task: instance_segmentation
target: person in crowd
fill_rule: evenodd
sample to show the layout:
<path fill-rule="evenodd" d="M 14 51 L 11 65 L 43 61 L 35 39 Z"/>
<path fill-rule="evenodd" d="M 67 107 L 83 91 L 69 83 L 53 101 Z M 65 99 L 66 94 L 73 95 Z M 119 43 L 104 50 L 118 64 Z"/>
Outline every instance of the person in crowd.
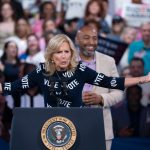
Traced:
<path fill-rule="evenodd" d="M 1 6 L 3 2 L 4 3 L 7 2 L 12 4 L 14 12 L 16 16 L 16 20 L 17 19 L 24 17 L 24 13 L 22 5 L 19 1 L 15 0 L 1 0 L 0 3 Z"/>
<path fill-rule="evenodd" d="M 132 27 L 126 26 L 128 27 L 125 27 L 122 33 L 121 37 L 122 41 L 128 44 L 129 45 L 136 40 L 137 34 L 137 29 L 136 29 Z M 128 61 L 129 49 L 127 48 L 122 57 L 119 64 L 119 68 L 121 69 L 128 66 L 129 65 Z"/>
<path fill-rule="evenodd" d="M 79 51 L 79 60 L 81 60 L 84 64 L 93 69 L 99 72 L 101 72 L 108 76 L 119 76 L 117 70 L 115 63 L 115 60 L 111 57 L 96 51 L 98 44 L 98 34 L 97 30 L 90 26 L 83 26 L 78 32 L 76 38 L 77 44 Z M 112 119 L 111 116 L 110 108 L 113 104 L 114 105 L 122 100 L 123 94 L 120 90 L 116 90 L 107 88 L 97 87 L 90 85 L 86 84 L 83 90 L 83 102 L 88 105 L 89 100 L 92 99 L 93 101 L 93 105 L 99 105 L 100 100 L 103 99 L 103 108 L 104 122 L 105 130 L 106 148 L 108 150 L 110 150 L 113 137 Z"/>
<path fill-rule="evenodd" d="M 130 67 L 130 73 L 132 77 L 138 77 L 144 75 L 144 62 L 141 58 L 135 57 L 131 60 L 129 67 Z"/>
<path fill-rule="evenodd" d="M 2 5 L 0 7 L 0 50 L 2 50 L 2 47 L 3 49 L 5 39 L 12 35 L 14 35 L 15 26 L 15 22 L 16 20 L 12 4 L 8 2 L 4 2 L 6 3 L 2 3 Z"/>
<path fill-rule="evenodd" d="M 102 0 L 103 7 L 104 11 L 104 18 L 105 20 L 108 24 L 111 29 L 112 23 L 112 17 L 109 13 L 108 15 L 109 4 L 109 0 Z"/>
<path fill-rule="evenodd" d="M 8 82 L 12 82 L 16 80 L 20 77 L 20 71 L 22 63 L 20 61 L 18 57 L 18 48 L 15 42 L 11 41 L 7 42 L 6 42 L 4 46 L 4 52 L 1 58 L 0 69 L 4 74 L 5 78 L 5 81 Z M 12 105 L 15 107 L 20 106 L 20 94 L 18 93 L 13 93 L 12 95 L 13 99 L 12 100 L 14 104 Z"/>
<path fill-rule="evenodd" d="M 15 35 L 10 37 L 5 40 L 6 42 L 8 41 L 12 41 L 16 42 L 16 43 L 18 46 L 18 54 L 19 58 L 24 52 L 25 54 L 27 47 L 27 38 L 28 34 L 32 33 L 31 32 L 31 29 L 29 24 L 27 20 L 24 18 L 19 18 L 16 22 L 15 31 Z"/>
<path fill-rule="evenodd" d="M 43 27 L 43 33 L 48 31 L 52 31 L 61 33 L 57 27 L 56 24 L 54 20 L 52 20 L 48 19 L 50 20 L 45 20 L 43 23 L 42 29 Z"/>
<path fill-rule="evenodd" d="M 137 29 L 133 27 L 127 26 L 123 29 L 122 35 L 121 33 L 121 38 L 125 43 L 130 44 L 134 41 L 136 40 L 137 33 Z"/>
<path fill-rule="evenodd" d="M 75 36 L 77 32 L 78 27 L 78 23 L 76 22 L 78 22 L 78 18 L 72 18 L 74 19 L 67 20 L 64 25 L 64 33 L 68 36 L 69 36 L 74 43 L 75 40 Z"/>
<path fill-rule="evenodd" d="M 126 24 L 124 19 L 120 16 L 118 15 L 114 15 L 112 20 L 112 24 L 111 33 L 107 35 L 107 38 L 117 41 L 122 41 L 121 36 L 122 33 L 124 29 Z"/>
<path fill-rule="evenodd" d="M 116 77 L 107 76 L 102 73 L 98 73 L 77 60 L 77 51 L 73 43 L 69 37 L 63 34 L 58 34 L 51 39 L 48 44 L 45 54 L 45 63 L 41 63 L 35 70 L 16 81 L 12 82 L 8 82 L 0 83 L 0 92 L 4 95 L 8 95 L 14 93 L 21 92 L 28 89 L 33 87 L 38 86 L 42 92 L 44 96 L 45 106 L 50 107 L 81 107 L 86 106 L 82 100 L 82 90 L 85 83 L 93 84 L 94 85 L 112 89 L 117 89 L 124 90 L 125 87 L 128 87 L 136 84 L 140 84 L 150 82 L 150 75 L 139 77 L 132 78 Z M 102 105 L 103 107 L 104 102 L 102 97 L 97 98 L 97 104 Z M 86 100 L 86 104 L 90 104 L 90 105 L 94 104 L 93 98 Z M 91 50 L 91 45 L 87 48 Z"/>
<path fill-rule="evenodd" d="M 102 31 L 107 34 L 108 33 L 110 33 L 110 29 L 107 23 L 104 18 L 104 10 L 103 6 L 102 1 L 96 0 L 89 0 L 89 2 L 88 2 L 86 7 L 85 12 L 84 18 L 80 19 L 78 22 L 78 28 L 79 28 L 85 25 L 85 22 L 89 20 L 93 19 L 99 22 Z"/>
<path fill-rule="evenodd" d="M 4 72 L 5 78 L 5 79 L 7 82 L 11 82 L 15 80 L 19 77 L 19 68 L 18 68 L 20 64 L 20 61 L 18 57 L 18 48 L 15 42 L 11 41 L 7 42 L 6 42 L 4 46 L 4 52 L 1 58 L 0 70 Z"/>
<path fill-rule="evenodd" d="M 120 76 L 127 77 L 131 77 L 130 72 L 130 68 L 131 67 L 127 66 L 123 68 L 122 69 L 120 73 Z"/>
<path fill-rule="evenodd" d="M 32 23 L 32 30 L 39 38 L 41 37 L 43 33 L 42 32 L 42 26 L 44 21 L 49 20 L 56 20 L 56 10 L 54 4 L 50 1 L 46 1 L 42 3 L 41 4 L 39 9 L 40 9 L 38 16 L 37 14 Z"/>
<path fill-rule="evenodd" d="M 52 20 L 46 20 L 43 22 L 42 31 L 43 34 L 39 41 L 40 42 L 40 46 L 41 50 L 44 50 L 46 48 L 46 44 L 44 35 L 45 33 L 51 31 L 49 32 L 57 33 L 61 33 L 61 32 L 57 27 L 55 21 L 51 19 Z"/>
<path fill-rule="evenodd" d="M 144 61 L 144 73 L 145 75 L 148 74 L 148 73 L 150 70 L 149 60 L 150 56 L 150 22 L 145 22 L 147 23 L 143 23 L 141 26 L 142 39 L 138 41 L 133 42 L 130 44 L 129 49 L 128 61 L 130 64 L 131 59 L 134 57 L 139 57 L 143 59 Z"/>
<path fill-rule="evenodd" d="M 144 69 L 145 65 L 143 59 L 136 57 L 134 57 L 131 61 L 129 66 L 130 68 L 130 73 L 132 77 L 139 77 L 143 75 L 144 75 Z M 139 85 L 142 87 L 143 95 L 141 100 L 141 104 L 144 106 L 148 106 L 150 103 L 150 85 L 148 84 L 142 84 L 144 85 Z"/>
<path fill-rule="evenodd" d="M 51 19 L 55 19 L 56 18 L 55 14 L 56 10 L 54 9 L 56 9 L 54 3 L 50 1 L 48 2 L 49 1 L 41 3 L 40 10 L 40 18 L 46 20 Z"/>
<path fill-rule="evenodd" d="M 33 33 L 32 33 L 28 35 L 27 40 L 27 49 L 26 53 L 20 56 L 20 58 L 22 62 L 31 63 L 37 65 L 41 62 L 40 61 L 38 55 L 39 55 L 41 51 L 39 45 L 39 38 Z M 45 55 L 41 56 L 41 57 L 45 57 L 43 56 Z M 41 58 L 42 60 L 45 58 Z"/>
<path fill-rule="evenodd" d="M 121 104 L 116 106 L 112 108 L 112 113 L 114 125 L 114 130 L 115 136 L 122 137 L 146 137 L 150 136 L 150 122 L 148 122 L 147 117 L 148 109 L 145 107 L 141 105 L 142 92 L 142 88 L 140 86 L 136 85 L 130 87 L 128 87 L 126 91 L 126 98 Z"/>
<path fill-rule="evenodd" d="M 45 44 L 46 46 L 47 47 L 49 40 L 56 35 L 60 33 L 58 32 L 52 31 L 48 31 L 44 33 Z"/>

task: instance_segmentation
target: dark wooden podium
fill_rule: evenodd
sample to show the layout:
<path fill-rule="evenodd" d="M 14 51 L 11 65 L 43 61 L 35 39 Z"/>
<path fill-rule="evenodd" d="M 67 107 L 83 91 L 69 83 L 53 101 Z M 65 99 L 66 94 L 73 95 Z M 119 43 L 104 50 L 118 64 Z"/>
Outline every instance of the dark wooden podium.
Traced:
<path fill-rule="evenodd" d="M 41 130 L 44 123 L 49 119 L 56 116 L 62 116 L 67 118 L 71 120 L 75 126 L 77 131 L 77 137 L 73 147 L 69 148 L 72 150 L 106 150 L 105 141 L 104 131 L 103 116 L 102 109 L 98 108 L 15 108 L 13 112 L 14 114 L 12 125 L 12 132 L 11 136 L 10 149 L 13 150 L 47 150 L 47 149 L 43 143 L 41 137 Z"/>

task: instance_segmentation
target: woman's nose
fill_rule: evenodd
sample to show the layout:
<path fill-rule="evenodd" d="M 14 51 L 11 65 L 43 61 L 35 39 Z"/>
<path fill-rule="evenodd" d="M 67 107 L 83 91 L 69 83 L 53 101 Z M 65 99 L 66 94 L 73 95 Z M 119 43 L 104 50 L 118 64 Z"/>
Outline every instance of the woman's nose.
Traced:
<path fill-rule="evenodd" d="M 63 59 L 66 55 L 66 53 L 64 51 L 62 54 Z"/>

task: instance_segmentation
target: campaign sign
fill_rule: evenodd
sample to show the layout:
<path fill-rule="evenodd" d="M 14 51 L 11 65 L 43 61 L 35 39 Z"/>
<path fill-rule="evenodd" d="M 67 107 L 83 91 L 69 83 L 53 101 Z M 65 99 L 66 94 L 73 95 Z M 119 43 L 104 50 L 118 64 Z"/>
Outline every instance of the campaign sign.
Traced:
<path fill-rule="evenodd" d="M 146 4 L 125 4 L 123 8 L 122 15 L 122 16 L 126 21 L 129 26 L 138 27 L 140 27 L 142 23 L 144 23 L 150 21 L 150 5 Z"/>
<path fill-rule="evenodd" d="M 98 51 L 102 53 L 110 56 L 114 58 L 116 62 L 117 66 L 119 63 L 121 58 L 128 46 L 128 44 L 124 42 L 114 40 L 99 36 L 98 45 L 97 51 Z"/>

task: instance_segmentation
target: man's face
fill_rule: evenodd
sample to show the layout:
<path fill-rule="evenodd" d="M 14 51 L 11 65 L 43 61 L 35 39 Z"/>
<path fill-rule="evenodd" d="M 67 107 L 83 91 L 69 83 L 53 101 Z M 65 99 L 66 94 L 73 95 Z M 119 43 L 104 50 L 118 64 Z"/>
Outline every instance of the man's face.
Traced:
<path fill-rule="evenodd" d="M 146 24 L 144 25 L 143 25 L 141 29 L 142 31 L 142 37 L 144 42 L 149 42 L 150 40 L 150 24 Z"/>
<path fill-rule="evenodd" d="M 77 33 L 77 38 L 76 38 L 78 45 L 80 49 L 80 53 L 85 56 L 87 57 L 91 57 L 94 56 L 95 50 L 97 48 L 98 42 L 98 38 L 97 31 L 94 29 L 86 27 L 87 28 L 84 28 Z"/>
<path fill-rule="evenodd" d="M 128 101 L 129 108 L 133 111 L 135 111 L 139 109 L 141 97 L 142 97 L 142 93 L 140 93 L 138 89 L 136 87 L 132 87 L 128 92 L 129 92 L 128 95 L 127 99 Z"/>
<path fill-rule="evenodd" d="M 116 22 L 118 23 L 113 23 L 112 28 L 113 32 L 116 34 L 117 34 L 121 33 L 124 27 L 124 22 Z"/>
<path fill-rule="evenodd" d="M 131 76 L 136 77 L 142 76 L 144 73 L 144 67 L 142 62 L 140 61 L 132 61 L 130 65 L 130 72 Z"/>

